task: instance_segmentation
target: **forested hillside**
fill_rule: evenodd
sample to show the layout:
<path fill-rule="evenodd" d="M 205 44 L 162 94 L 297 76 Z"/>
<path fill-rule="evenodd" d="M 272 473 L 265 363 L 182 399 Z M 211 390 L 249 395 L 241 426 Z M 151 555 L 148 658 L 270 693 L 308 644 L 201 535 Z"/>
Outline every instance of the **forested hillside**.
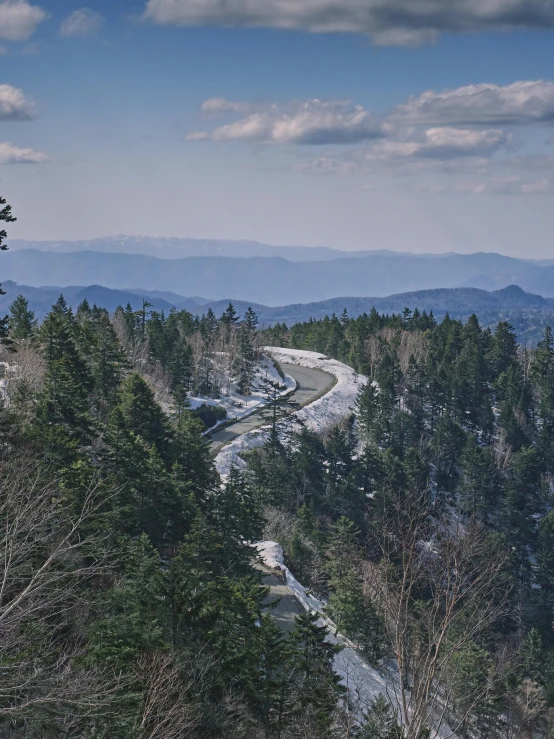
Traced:
<path fill-rule="evenodd" d="M 331 668 L 333 649 L 324 643 L 325 631 L 306 615 L 286 638 L 261 607 L 267 592 L 254 565 L 255 551 L 247 544 L 262 536 L 264 503 L 237 473 L 222 487 L 201 432 L 205 428 L 187 407 L 187 392 L 196 383 L 215 396 L 218 373 L 210 362 L 215 332 L 236 334 L 238 344 L 232 382 L 248 384 L 253 361 L 253 327 L 231 315 L 220 322 L 208 318 L 197 325 L 189 314 L 173 315 L 170 320 L 145 311 L 120 310 L 112 321 L 107 312 L 83 303 L 74 314 L 60 298 L 39 326 L 22 298 L 17 300 L 2 327 L 2 363 L 0 536 L 0 735 L 8 737 L 130 737 L 134 738 L 320 736 L 336 721 L 339 688 Z M 195 342 L 204 347 L 195 365 Z M 10 212 L 6 206 L 1 219 L 9 222 Z"/>
<path fill-rule="evenodd" d="M 5 737 L 236 738 L 432 739 L 436 737 L 548 739 L 554 724 L 554 515 L 551 504 L 554 467 L 554 341 L 549 328 L 535 351 L 519 348 L 509 323 L 484 331 L 474 316 L 464 323 L 411 312 L 390 319 L 374 312 L 352 320 L 346 315 L 258 332 L 253 310 L 239 317 L 231 304 L 219 318 L 210 310 L 200 319 L 185 311 L 157 312 L 120 306 L 113 315 L 84 301 L 74 313 L 61 297 L 39 324 L 21 296 L 2 323 L 0 543 L 0 735 Z M 214 399 L 233 388 L 248 395 L 264 344 L 309 349 L 339 359 L 365 375 L 352 416 L 323 436 L 289 422 L 288 408 L 270 383 L 267 389 L 269 433 L 266 446 L 247 455 L 248 469 L 219 480 L 203 435 L 205 426 L 187 403 L 192 391 Z M 379 674 L 386 689 L 371 699 L 334 673 L 336 649 L 316 615 L 302 614 L 291 632 L 280 632 L 272 617 L 252 543 L 263 538 L 281 543 L 290 571 L 326 605 L 326 614 Z M 3 201 L 0 219 L 9 223 L 12 213 Z"/>
<path fill-rule="evenodd" d="M 345 316 L 266 330 L 267 343 L 319 351 L 349 364 L 375 381 L 359 392 L 357 435 L 349 424 L 322 439 L 302 432 L 292 453 L 254 453 L 251 465 L 257 483 L 265 490 L 273 488 L 279 514 L 274 513 L 275 538 L 285 545 L 291 568 L 302 580 L 329 597 L 329 608 L 337 623 L 362 644 L 373 661 L 392 654 L 409 690 L 398 689 L 396 697 L 410 725 L 419 711 L 427 714 L 407 736 L 419 737 L 427 719 L 443 715 L 460 736 L 511 737 L 550 736 L 554 695 L 554 514 L 552 510 L 552 484 L 554 469 L 554 340 L 549 327 L 535 351 L 518 348 L 512 327 L 504 321 L 493 332 L 481 329 L 475 316 L 464 323 L 447 318 L 438 325 L 430 315 L 406 312 L 390 320 L 375 313 L 352 320 Z M 340 565 L 328 559 L 331 551 Z"/>

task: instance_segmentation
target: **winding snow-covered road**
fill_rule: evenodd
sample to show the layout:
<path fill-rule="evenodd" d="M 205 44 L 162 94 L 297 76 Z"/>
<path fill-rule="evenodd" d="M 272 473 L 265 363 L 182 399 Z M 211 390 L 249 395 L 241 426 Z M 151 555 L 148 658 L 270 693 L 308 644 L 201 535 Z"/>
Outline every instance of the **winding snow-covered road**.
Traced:
<path fill-rule="evenodd" d="M 335 380 L 333 376 L 321 370 L 302 367 L 298 365 L 281 363 L 281 367 L 288 377 L 292 378 L 296 384 L 296 389 L 290 394 L 290 400 L 301 408 L 328 391 L 333 385 Z M 264 421 L 259 412 L 255 412 L 250 415 L 210 434 L 210 447 L 213 453 L 217 452 L 227 444 L 241 436 L 263 425 Z"/>
<path fill-rule="evenodd" d="M 314 388 L 305 388 L 308 394 L 303 407 L 291 416 L 303 422 L 310 430 L 323 432 L 340 422 L 352 413 L 360 387 L 367 383 L 367 378 L 346 365 L 316 352 L 275 347 L 266 347 L 266 351 L 290 374 L 295 371 L 300 378 L 302 372 L 306 377 L 306 370 L 311 370 L 309 383 Z M 255 428 L 251 426 L 231 440 L 226 440 L 215 459 L 216 468 L 223 479 L 227 477 L 233 465 L 244 468 L 245 464 L 241 457 L 244 452 L 263 446 L 267 438 L 267 427 Z M 236 430 L 236 424 L 228 430 Z M 332 383 L 329 379 L 329 374 L 333 379 Z"/>
<path fill-rule="evenodd" d="M 349 692 L 354 712 L 359 716 L 367 711 L 373 699 L 380 694 L 391 697 L 394 693 L 395 678 L 387 678 L 380 672 L 368 664 L 354 644 L 346 637 L 336 632 L 336 627 L 325 614 L 325 604 L 306 591 L 285 565 L 281 546 L 275 542 L 260 542 L 255 545 L 259 552 L 265 574 L 265 582 L 270 588 L 269 602 L 280 598 L 276 611 L 276 623 L 285 630 L 293 628 L 295 616 L 303 609 L 320 615 L 320 622 L 328 627 L 328 641 L 342 645 L 342 650 L 335 658 L 334 668 Z M 279 362 L 289 376 L 308 370 L 319 373 L 304 376 L 315 380 L 313 388 L 303 388 L 307 393 L 306 405 L 292 415 L 302 420 L 307 427 L 314 431 L 322 432 L 342 421 L 353 412 L 359 391 L 369 380 L 342 363 L 315 352 L 274 347 L 266 347 L 266 351 Z M 246 431 L 221 449 L 215 459 L 216 467 L 224 480 L 233 465 L 244 468 L 245 464 L 240 455 L 248 450 L 263 446 L 267 438 L 267 426 Z M 432 732 L 433 739 L 456 739 L 455 735 L 444 725 Z M 322 381 L 318 375 L 334 377 L 334 383 L 318 388 Z M 309 379 L 304 379 L 304 384 L 312 384 Z"/>

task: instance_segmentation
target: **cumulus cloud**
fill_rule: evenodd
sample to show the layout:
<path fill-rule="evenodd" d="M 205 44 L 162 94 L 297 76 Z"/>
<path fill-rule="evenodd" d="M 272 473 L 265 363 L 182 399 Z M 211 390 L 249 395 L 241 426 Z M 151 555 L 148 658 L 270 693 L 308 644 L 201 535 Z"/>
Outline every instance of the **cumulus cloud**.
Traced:
<path fill-rule="evenodd" d="M 481 131 L 453 128 L 432 128 L 422 132 L 411 131 L 413 138 L 394 139 L 389 138 L 353 150 L 341 156 L 324 155 L 298 168 L 316 173 L 326 174 L 335 173 L 342 174 L 358 171 L 373 171 L 379 168 L 397 172 L 414 174 L 418 172 L 431 171 L 446 173 L 459 173 L 463 172 L 484 173 L 488 170 L 491 156 L 499 150 L 511 147 L 511 137 L 503 131 L 494 129 Z"/>
<path fill-rule="evenodd" d="M 367 157 L 377 159 L 436 158 L 443 159 L 471 156 L 488 156 L 502 148 L 507 148 L 511 143 L 510 135 L 499 129 L 479 130 L 448 127 L 436 127 L 425 130 L 422 135 L 416 134 L 414 140 L 386 140 L 375 144 L 367 150 Z"/>
<path fill-rule="evenodd" d="M 47 15 L 45 11 L 38 6 L 33 6 L 24 0 L 6 0 L 0 3 L 0 38 L 9 41 L 25 41 L 31 37 L 37 29 L 38 25 L 46 19 Z"/>
<path fill-rule="evenodd" d="M 71 13 L 61 25 L 60 30 L 61 37 L 82 36 L 89 36 L 98 33 L 103 27 L 105 20 L 103 16 L 87 7 L 85 7 Z"/>
<path fill-rule="evenodd" d="M 20 148 L 9 142 L 0 143 L 0 165 L 13 164 L 20 164 L 24 163 L 31 164 L 39 164 L 49 161 L 49 157 L 44 153 L 35 151 L 29 148 Z"/>
<path fill-rule="evenodd" d="M 391 120 L 401 121 L 413 124 L 422 123 L 441 123 L 475 125 L 540 123 L 554 121 L 554 82 L 541 80 L 537 81 L 518 81 L 506 86 L 484 83 L 436 92 L 429 90 L 418 96 L 411 97 L 407 103 L 396 107 L 390 114 Z"/>
<path fill-rule="evenodd" d="M 370 35 L 376 44 L 410 46 L 434 42 L 443 31 L 456 33 L 518 29 L 541 29 L 554 27 L 554 0 L 296 0 L 235 0 L 229 3 L 218 0 L 148 0 L 142 17 L 159 25 L 188 26 L 261 27 L 323 33 L 341 32 Z"/>
<path fill-rule="evenodd" d="M 285 109 L 275 104 L 256 110 L 243 118 L 210 131 L 196 131 L 188 134 L 187 140 L 244 141 L 252 141 L 270 144 L 350 144 L 383 136 L 382 126 L 363 107 L 342 101 L 323 101 L 315 99 L 288 104 Z M 204 102 L 203 112 L 214 113 L 233 112 L 244 109 L 245 103 L 233 103 L 218 99 Z"/>
<path fill-rule="evenodd" d="M 35 110 L 34 103 L 25 96 L 22 91 L 8 84 L 0 84 L 0 121 L 5 120 L 28 120 L 35 117 Z"/>

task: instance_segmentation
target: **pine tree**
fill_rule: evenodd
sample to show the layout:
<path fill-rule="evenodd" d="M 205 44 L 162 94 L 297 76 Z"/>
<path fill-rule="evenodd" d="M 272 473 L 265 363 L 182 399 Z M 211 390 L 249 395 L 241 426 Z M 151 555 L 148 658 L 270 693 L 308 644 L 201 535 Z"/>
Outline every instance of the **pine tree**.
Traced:
<path fill-rule="evenodd" d="M 73 315 L 62 295 L 42 323 L 38 334 L 38 340 L 47 365 L 46 378 L 38 399 L 34 429 L 34 433 L 45 440 L 53 458 L 64 458 L 73 448 L 73 453 L 77 445 L 90 441 L 93 432 L 89 404 L 89 396 L 93 383 L 87 364 L 78 348 L 76 338 L 76 328 Z"/>
<path fill-rule="evenodd" d="M 542 476 L 544 471 L 544 459 L 534 447 L 524 447 L 511 456 L 509 474 L 506 484 L 506 491 L 501 513 L 502 527 L 514 552 L 514 557 L 517 574 L 523 582 L 528 582 L 531 564 L 529 557 L 529 553 L 534 547 L 537 532 L 536 527 L 536 516 L 543 513 L 545 502 Z"/>
<path fill-rule="evenodd" d="M 368 657 L 374 662 L 383 656 L 384 642 L 384 628 L 371 601 L 364 595 L 360 571 L 361 553 L 358 542 L 360 531 L 356 529 L 354 523 L 343 516 L 332 528 L 327 554 L 326 569 L 328 573 L 330 594 L 328 601 L 328 610 L 337 627 L 337 631 L 342 631 L 358 642 Z"/>
<path fill-rule="evenodd" d="M 253 377 L 254 377 L 254 350 L 252 334 L 247 325 L 244 322 L 240 327 L 238 334 L 238 348 L 235 369 L 237 388 L 239 393 L 244 396 L 250 395 Z"/>
<path fill-rule="evenodd" d="M 94 397 L 101 417 L 106 421 L 109 410 L 116 404 L 118 390 L 129 365 L 106 311 L 94 307 L 90 313 L 91 338 L 89 348 L 89 358 L 90 370 L 94 386 Z"/>
<path fill-rule="evenodd" d="M 7 204 L 6 199 L 0 196 L 0 224 L 5 223 L 12 223 L 16 221 L 16 219 L 12 214 L 11 206 Z M 0 344 L 3 344 L 9 347 L 11 346 L 11 341 L 8 337 L 9 325 L 9 320 L 7 316 L 0 318 Z M 8 249 L 7 245 L 4 243 L 8 233 L 3 228 L 0 232 L 0 250 L 4 251 Z M 0 296 L 5 294 L 0 283 Z"/>
<path fill-rule="evenodd" d="M 225 564 L 225 570 L 231 572 L 248 571 L 249 563 L 252 558 L 252 551 L 247 543 L 259 540 L 263 528 L 261 510 L 253 492 L 245 477 L 237 468 L 233 467 L 225 484 L 211 497 L 207 516 L 214 529 L 217 531 L 223 560 Z"/>
<path fill-rule="evenodd" d="M 5 223 L 12 223 L 17 220 L 12 213 L 12 208 L 2 196 L 0 196 L 0 224 Z M 0 232 L 0 250 L 4 251 L 8 249 L 7 245 L 4 242 L 7 237 L 7 233 L 5 229 L 1 229 Z M 0 285 L 0 295 L 5 294 Z"/>
<path fill-rule="evenodd" d="M 142 377 L 137 373 L 130 373 L 120 386 L 118 407 L 129 429 L 143 440 L 148 446 L 155 446 L 162 457 L 167 458 L 169 447 L 169 429 L 167 420 L 161 408 L 155 400 L 153 391 Z"/>
<path fill-rule="evenodd" d="M 317 624 L 318 618 L 316 614 L 304 613 L 295 618 L 295 629 L 289 636 L 287 652 L 291 673 L 291 709 L 294 713 L 307 715 L 315 731 L 322 735 L 330 730 L 338 699 L 344 691 L 333 668 L 334 657 L 341 650 L 340 646 L 330 643 L 326 640 L 327 632 L 326 628 Z"/>
<path fill-rule="evenodd" d="M 384 694 L 379 693 L 376 697 L 372 699 L 367 713 L 364 717 L 364 723 L 356 729 L 353 735 L 355 739 L 402 739 L 402 731 L 395 719 L 394 712 L 390 703 Z"/>
<path fill-rule="evenodd" d="M 263 408 L 259 411 L 259 415 L 270 427 L 270 435 L 268 443 L 268 447 L 274 454 L 280 444 L 279 433 L 279 427 L 288 416 L 293 405 L 284 391 L 286 390 L 285 386 L 278 382 L 268 378 L 261 381 L 261 386 L 264 396 L 264 403 Z"/>
<path fill-rule="evenodd" d="M 500 474 L 489 448 L 480 446 L 476 437 L 472 434 L 467 441 L 460 459 L 460 464 L 464 474 L 459 497 L 460 508 L 465 513 L 476 517 L 485 524 L 489 523 L 491 518 L 496 513 L 502 490 L 502 482 Z"/>
<path fill-rule="evenodd" d="M 533 357 L 531 370 L 535 383 L 538 399 L 539 432 L 542 446 L 546 454 L 552 457 L 554 450 L 552 446 L 554 442 L 554 341 L 551 327 L 547 325 L 543 337 L 539 343 Z"/>
<path fill-rule="evenodd" d="M 223 313 L 220 320 L 222 324 L 224 324 L 230 328 L 237 326 L 240 320 L 240 316 L 238 315 L 232 302 L 229 302 L 229 305 Z"/>
<path fill-rule="evenodd" d="M 252 334 L 257 328 L 258 324 L 258 316 L 253 309 L 249 307 L 246 312 L 244 316 L 243 323 Z"/>
<path fill-rule="evenodd" d="M 30 338 L 36 326 L 35 313 L 29 309 L 28 300 L 22 295 L 18 295 L 10 307 L 9 329 L 11 338 L 15 340 L 24 340 Z"/>
<path fill-rule="evenodd" d="M 379 414 L 379 391 L 371 380 L 359 389 L 356 404 L 356 416 L 363 436 L 365 440 L 375 442 L 377 433 Z"/>

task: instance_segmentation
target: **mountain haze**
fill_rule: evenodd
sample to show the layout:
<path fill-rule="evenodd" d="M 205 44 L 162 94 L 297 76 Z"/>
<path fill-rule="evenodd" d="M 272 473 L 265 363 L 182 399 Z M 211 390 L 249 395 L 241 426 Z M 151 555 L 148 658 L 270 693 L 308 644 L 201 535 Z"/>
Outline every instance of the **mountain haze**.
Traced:
<path fill-rule="evenodd" d="M 3 279 L 37 287 L 45 284 L 70 285 L 94 283 L 115 289 L 137 290 L 146 287 L 151 290 L 176 292 L 181 295 L 200 295 L 212 300 L 231 298 L 272 306 L 320 301 L 344 296 L 379 297 L 416 290 L 469 287 L 495 291 L 516 283 L 526 291 L 554 298 L 554 266 L 547 266 L 492 253 L 479 253 L 468 255 L 451 254 L 440 257 L 375 254 L 363 257 L 351 257 L 324 261 L 294 262 L 278 257 L 191 257 L 173 260 L 141 255 L 90 251 L 63 253 L 33 250 L 9 251 L 3 258 Z"/>

